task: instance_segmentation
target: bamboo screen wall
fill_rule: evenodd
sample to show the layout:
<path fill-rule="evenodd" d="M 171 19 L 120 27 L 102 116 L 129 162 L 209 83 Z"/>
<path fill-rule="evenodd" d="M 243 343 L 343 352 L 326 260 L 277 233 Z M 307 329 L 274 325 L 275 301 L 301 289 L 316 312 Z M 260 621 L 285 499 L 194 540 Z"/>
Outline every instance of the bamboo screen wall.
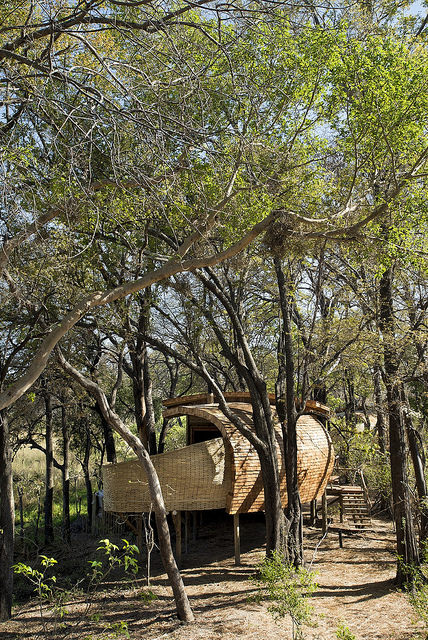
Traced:
<path fill-rule="evenodd" d="M 217 438 L 151 457 L 158 474 L 167 510 L 200 510 L 225 508 L 226 497 L 231 488 L 232 468 L 230 457 L 226 454 L 223 438 Z M 145 473 L 137 459 L 131 461 L 103 466 L 104 510 L 122 513 L 132 513 L 149 512 L 151 508 L 151 501 Z"/>
<path fill-rule="evenodd" d="M 256 452 L 252 446 L 223 415 L 216 405 L 172 406 L 163 413 L 165 417 L 189 415 L 201 418 L 216 426 L 222 437 L 192 445 L 167 453 L 151 456 L 159 475 L 167 510 L 198 510 L 224 508 L 229 514 L 262 511 L 264 504 L 262 481 L 259 460 Z M 334 458 L 333 448 L 327 432 L 320 422 L 310 415 L 303 415 L 297 423 L 298 447 L 298 463 L 299 485 L 302 502 L 307 502 L 322 495 L 333 468 Z M 150 499 L 144 472 L 137 460 L 128 462 L 105 465 L 103 471 L 105 510 L 121 513 L 134 513 L 150 511 Z M 248 425 L 252 427 L 252 412 L 250 404 L 236 402 L 229 405 Z M 284 507 L 287 501 L 284 467 L 280 467 L 281 491 Z M 279 461 L 282 460 L 282 439 L 279 424 L 276 431 Z"/>

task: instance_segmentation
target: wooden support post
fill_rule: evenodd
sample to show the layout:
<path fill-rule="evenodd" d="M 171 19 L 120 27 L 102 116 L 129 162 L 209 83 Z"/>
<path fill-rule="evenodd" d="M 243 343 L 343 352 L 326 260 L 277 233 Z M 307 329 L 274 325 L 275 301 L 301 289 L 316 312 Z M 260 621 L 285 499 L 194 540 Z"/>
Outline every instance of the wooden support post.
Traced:
<path fill-rule="evenodd" d="M 315 524 L 317 516 L 317 500 L 315 499 L 310 501 L 310 525 L 312 526 Z"/>
<path fill-rule="evenodd" d="M 190 512 L 186 510 L 185 515 L 185 520 L 184 533 L 185 531 L 184 540 L 184 553 L 187 554 L 188 552 L 189 535 L 190 531 Z"/>
<path fill-rule="evenodd" d="M 233 514 L 234 534 L 234 545 L 235 563 L 236 567 L 240 565 L 240 531 L 239 518 L 239 514 Z"/>
<path fill-rule="evenodd" d="M 140 563 L 142 564 L 143 556 L 143 514 L 136 516 L 137 539 L 137 545 L 139 552 Z"/>
<path fill-rule="evenodd" d="M 344 519 L 344 508 L 343 499 L 343 495 L 340 495 L 339 500 L 339 507 L 340 519 L 340 523 L 343 523 Z"/>
<path fill-rule="evenodd" d="M 96 524 L 96 519 L 97 521 L 96 515 L 97 501 L 97 497 L 95 493 L 93 493 L 92 496 L 92 502 L 91 509 L 92 513 L 91 522 L 91 534 L 94 535 L 97 533 Z"/>
<path fill-rule="evenodd" d="M 192 541 L 195 542 L 197 538 L 197 511 L 193 511 L 192 514 Z"/>
<path fill-rule="evenodd" d="M 327 497 L 326 492 L 325 490 L 322 496 L 322 533 L 325 534 L 327 530 L 327 513 L 328 509 L 327 508 Z"/>
<path fill-rule="evenodd" d="M 341 529 L 339 529 L 338 532 L 339 540 L 339 544 L 340 548 L 343 548 L 343 533 Z"/>
<path fill-rule="evenodd" d="M 178 566 L 182 565 L 181 564 L 182 546 L 182 540 L 181 521 L 182 523 L 181 515 L 181 511 L 172 512 L 173 520 L 176 532 L 176 561 Z"/>

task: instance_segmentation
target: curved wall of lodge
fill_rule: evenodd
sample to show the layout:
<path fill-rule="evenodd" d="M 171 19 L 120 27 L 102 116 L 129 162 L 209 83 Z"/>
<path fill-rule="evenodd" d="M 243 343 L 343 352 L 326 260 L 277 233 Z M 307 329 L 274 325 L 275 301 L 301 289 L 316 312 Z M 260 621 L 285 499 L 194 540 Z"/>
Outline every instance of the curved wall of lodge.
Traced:
<path fill-rule="evenodd" d="M 171 407 L 164 412 L 165 417 L 188 416 L 188 423 L 210 433 L 209 439 L 169 452 L 152 456 L 152 460 L 159 475 L 167 510 L 202 510 L 223 508 L 230 514 L 260 511 L 264 509 L 263 487 L 259 460 L 256 451 L 246 438 L 227 420 L 216 404 L 202 405 L 184 405 Z M 322 495 L 331 474 L 334 462 L 334 452 L 330 438 L 324 426 L 312 415 L 302 415 L 297 422 L 299 487 L 302 503 L 307 502 Z M 116 464 L 108 464 L 103 466 L 104 510 L 119 513 L 141 513 L 151 511 L 151 502 L 145 472 L 137 459 Z M 252 406 L 243 402 L 232 402 L 228 405 L 252 428 Z M 283 505 L 287 503 L 285 470 L 281 462 L 280 476 Z M 282 439 L 280 426 L 277 422 L 276 430 L 278 458 L 282 462 Z"/>

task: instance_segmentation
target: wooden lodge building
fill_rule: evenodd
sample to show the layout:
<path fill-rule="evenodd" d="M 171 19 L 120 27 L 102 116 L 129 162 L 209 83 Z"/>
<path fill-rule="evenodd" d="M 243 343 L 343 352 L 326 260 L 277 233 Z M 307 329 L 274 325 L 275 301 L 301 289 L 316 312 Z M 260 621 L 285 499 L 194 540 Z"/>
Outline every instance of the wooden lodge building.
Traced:
<path fill-rule="evenodd" d="M 187 446 L 151 457 L 159 477 L 167 510 L 176 516 L 182 512 L 193 512 L 202 510 L 223 509 L 234 516 L 235 530 L 235 559 L 239 562 L 239 514 L 264 510 L 263 486 L 258 455 L 250 443 L 223 414 L 211 395 L 199 395 L 164 400 L 164 418 L 186 417 L 186 434 Z M 308 401 L 306 405 L 307 413 L 299 418 L 297 425 L 299 486 L 302 503 L 307 503 L 322 496 L 333 469 L 334 453 L 331 441 L 326 429 L 316 416 L 328 417 L 329 409 L 317 401 Z M 103 465 L 104 509 L 110 512 L 135 515 L 151 511 L 151 502 L 145 472 L 137 459 L 120 463 Z M 252 422 L 252 410 L 248 393 L 230 393 L 224 394 L 231 409 L 251 428 Z M 287 502 L 285 471 L 281 464 L 280 474 L 283 505 Z M 282 434 L 278 421 L 276 431 L 279 463 L 282 459 Z M 274 405 L 273 395 L 270 403 Z"/>

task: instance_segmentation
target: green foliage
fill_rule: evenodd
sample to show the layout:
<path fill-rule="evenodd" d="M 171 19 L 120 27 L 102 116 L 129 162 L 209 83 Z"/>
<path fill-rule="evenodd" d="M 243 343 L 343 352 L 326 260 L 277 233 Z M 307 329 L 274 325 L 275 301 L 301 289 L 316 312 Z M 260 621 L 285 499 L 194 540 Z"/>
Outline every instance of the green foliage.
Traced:
<path fill-rule="evenodd" d="M 107 567 L 102 570 L 104 564 L 97 560 L 90 561 L 91 570 L 91 581 L 98 583 L 103 579 L 115 568 L 121 568 L 134 579 L 138 572 L 138 562 L 136 557 L 140 551 L 137 546 L 129 543 L 126 539 L 122 539 L 123 544 L 121 548 L 117 545 L 113 543 L 108 539 L 102 539 L 97 551 L 103 551 Z"/>
<path fill-rule="evenodd" d="M 299 640 L 303 638 L 302 625 L 313 625 L 312 619 L 313 609 L 309 602 L 309 598 L 317 588 L 314 573 L 302 568 L 297 568 L 287 562 L 283 554 L 275 551 L 270 558 L 265 558 L 258 568 L 258 574 L 250 579 L 259 592 L 252 598 L 255 602 L 270 601 L 268 608 L 275 620 L 289 616 L 292 623 L 293 640 Z"/>
<path fill-rule="evenodd" d="M 144 590 L 140 592 L 138 596 L 141 601 L 145 604 L 149 604 L 153 601 L 158 599 L 158 596 L 150 589 L 146 590 Z"/>
<path fill-rule="evenodd" d="M 391 494 L 391 482 L 389 458 L 388 454 L 382 453 L 379 447 L 376 434 L 371 431 L 365 430 L 358 433 L 353 426 L 347 426 L 344 420 L 334 420 L 338 430 L 332 433 L 336 452 L 339 456 L 340 466 L 352 470 L 350 481 L 354 483 L 359 483 L 358 472 L 362 472 L 368 488 L 373 496 L 383 503 L 389 499 Z"/>
<path fill-rule="evenodd" d="M 173 419 L 167 433 L 165 445 L 165 450 L 168 451 L 183 447 L 186 445 L 186 428 L 185 421 L 176 419 Z"/>
<path fill-rule="evenodd" d="M 48 570 L 58 562 L 53 558 L 48 558 L 47 556 L 41 555 L 40 557 L 41 571 L 35 569 L 30 566 L 23 563 L 18 563 L 12 566 L 15 574 L 25 576 L 34 587 L 34 591 L 40 600 L 50 600 L 52 596 L 52 587 L 56 582 L 56 576 L 46 576 Z"/>
<path fill-rule="evenodd" d="M 13 567 L 15 574 L 24 576 L 33 586 L 39 601 L 41 621 L 45 632 L 63 628 L 63 621 L 69 611 L 63 606 L 65 602 L 70 600 L 80 592 L 82 580 L 67 591 L 58 586 L 56 575 L 48 576 L 47 573 L 50 568 L 57 564 L 57 560 L 40 555 L 41 571 L 23 563 L 18 563 Z M 97 550 L 103 552 L 104 562 L 97 559 L 89 561 L 90 570 L 87 576 L 87 593 L 94 593 L 114 568 L 120 568 L 134 580 L 138 570 L 137 558 L 138 548 L 124 539 L 121 548 L 107 539 L 102 539 Z M 106 639 L 124 637 L 129 639 L 128 625 L 124 620 L 117 623 L 107 623 L 102 626 L 110 631 Z M 92 600 L 88 599 L 86 606 L 78 622 L 82 622 L 89 614 Z M 156 595 L 150 589 L 145 595 L 145 603 L 156 599 Z M 52 607 L 49 613 L 44 612 L 42 604 L 47 602 L 51 603 Z M 89 618 L 95 622 L 99 622 L 101 618 L 100 614 L 96 612 Z"/>
<path fill-rule="evenodd" d="M 408 585 L 406 589 L 408 599 L 416 616 L 416 620 L 423 625 L 423 633 L 419 637 L 424 640 L 428 637 L 428 579 L 423 570 L 428 568 L 427 563 L 420 568 L 404 565 L 404 569 L 409 576 Z M 422 552 L 422 561 L 427 560 L 426 551 L 427 547 L 426 545 Z M 399 562 L 401 561 L 399 557 Z"/>
<path fill-rule="evenodd" d="M 337 640 L 357 640 L 356 636 L 353 634 L 345 624 L 341 623 L 338 627 L 336 631 L 336 636 Z"/>

